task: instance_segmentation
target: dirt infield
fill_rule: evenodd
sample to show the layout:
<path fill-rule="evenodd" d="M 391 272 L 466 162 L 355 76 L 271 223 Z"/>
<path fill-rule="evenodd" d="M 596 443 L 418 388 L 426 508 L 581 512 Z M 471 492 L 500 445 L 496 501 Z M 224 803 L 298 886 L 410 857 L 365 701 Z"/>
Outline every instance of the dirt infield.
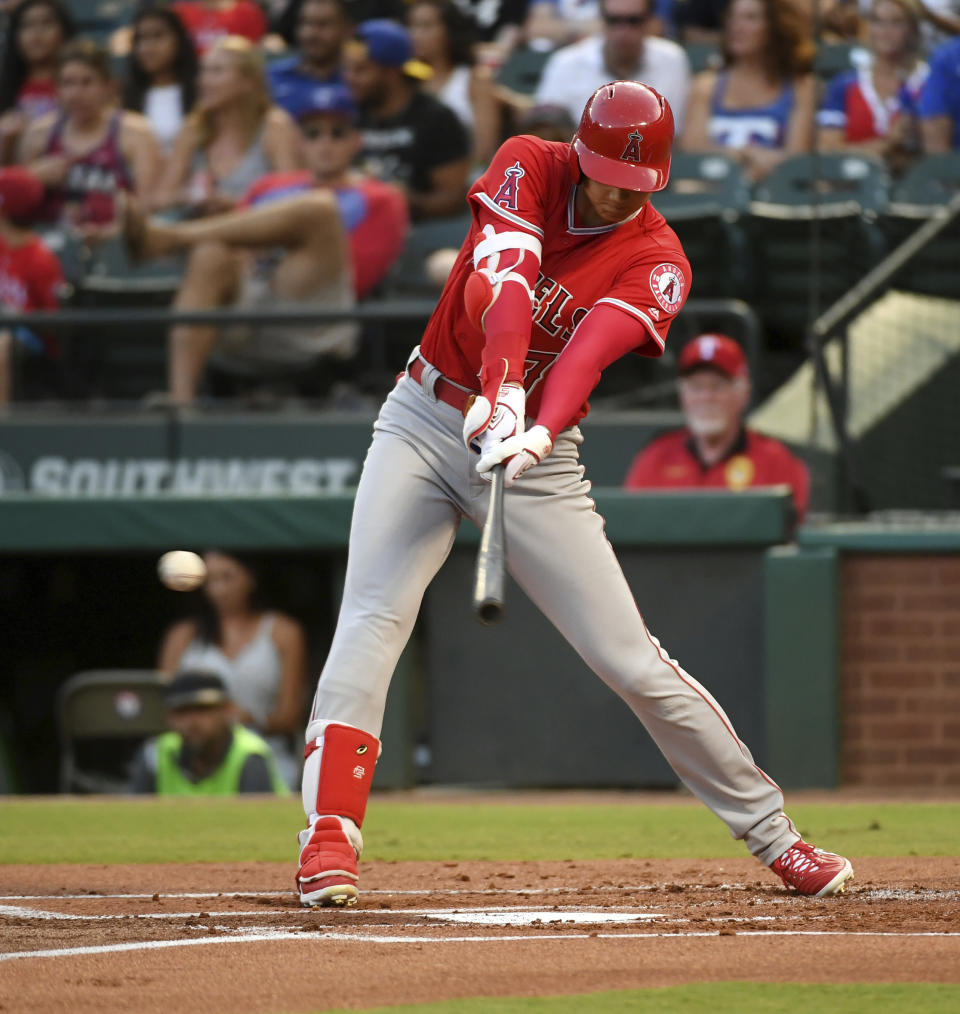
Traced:
<path fill-rule="evenodd" d="M 794 897 L 752 860 L 674 861 L 365 863 L 360 904 L 349 910 L 303 910 L 291 892 L 292 870 L 285 864 L 4 867 L 0 903 L 0 1011 L 202 1012 L 304 1011 L 435 1000 L 478 995 L 542 995 L 735 979 L 808 982 L 897 981 L 960 982 L 960 860 L 956 859 L 859 859 L 855 879 L 844 897 L 819 901 Z"/>

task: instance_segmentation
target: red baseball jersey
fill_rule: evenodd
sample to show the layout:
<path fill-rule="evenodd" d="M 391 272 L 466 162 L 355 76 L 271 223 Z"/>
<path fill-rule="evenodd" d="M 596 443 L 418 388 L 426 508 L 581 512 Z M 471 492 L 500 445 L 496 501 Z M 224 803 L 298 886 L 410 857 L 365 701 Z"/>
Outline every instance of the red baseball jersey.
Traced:
<path fill-rule="evenodd" d="M 171 6 L 185 26 L 193 41 L 198 55 L 202 55 L 219 39 L 228 35 L 241 36 L 255 43 L 261 40 L 267 32 L 268 25 L 266 16 L 261 8 L 251 0 L 239 0 L 228 7 L 209 7 L 196 0 L 181 0 Z"/>
<path fill-rule="evenodd" d="M 19 246 L 10 245 L 0 235 L 0 308 L 13 311 L 54 310 L 58 308 L 58 295 L 64 281 L 60 264 L 54 253 L 37 237 Z M 49 354 L 57 354 L 57 345 L 54 335 L 41 335 Z"/>
<path fill-rule="evenodd" d="M 58 100 L 56 81 L 52 78 L 48 79 L 27 78 L 17 92 L 16 108 L 27 117 L 28 122 L 39 118 L 57 108 Z"/>
<path fill-rule="evenodd" d="M 791 487 L 798 520 L 802 520 L 807 507 L 809 494 L 809 473 L 806 465 L 777 440 L 747 429 L 725 458 L 712 466 L 705 465 L 699 458 L 690 433 L 686 428 L 664 433 L 652 441 L 635 457 L 623 486 L 629 489 L 658 489 L 718 488 L 739 491 L 749 488 L 784 484 Z"/>
<path fill-rule="evenodd" d="M 11 311 L 54 310 L 58 305 L 58 291 L 63 283 L 61 267 L 56 257 L 39 238 L 34 238 L 19 246 L 9 245 L 0 235 L 0 306 Z"/>
<path fill-rule="evenodd" d="M 437 307 L 428 324 L 421 343 L 421 354 L 447 377 L 464 387 L 477 389 L 484 335 L 469 321 L 464 308 L 463 288 L 473 269 L 473 248 L 489 223 L 499 232 L 511 229 L 531 234 L 543 243 L 540 270 L 534 289 L 531 338 L 525 361 L 524 382 L 528 414 L 536 417 L 546 375 L 563 351 L 578 324 L 595 305 L 608 304 L 642 323 L 645 338 L 633 351 L 653 357 L 663 354 L 668 328 L 688 296 L 691 270 L 676 236 L 659 213 L 649 204 L 624 223 L 587 228 L 578 219 L 566 143 L 545 141 L 531 136 L 516 136 L 505 142 L 482 177 L 473 185 L 468 198 L 473 221 Z M 568 424 L 573 424 L 589 411 L 586 401 Z"/>

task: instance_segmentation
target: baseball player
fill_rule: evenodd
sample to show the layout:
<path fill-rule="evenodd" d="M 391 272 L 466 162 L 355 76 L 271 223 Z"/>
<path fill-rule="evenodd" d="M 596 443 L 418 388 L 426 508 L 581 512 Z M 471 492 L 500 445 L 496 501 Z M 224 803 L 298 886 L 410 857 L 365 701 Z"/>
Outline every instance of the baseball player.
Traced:
<path fill-rule="evenodd" d="M 490 499 L 487 480 L 494 465 L 505 462 L 505 522 L 510 574 L 592 668 L 633 709 L 679 776 L 754 854 L 803 895 L 839 894 L 853 873 L 849 860 L 805 844 L 784 811 L 781 789 L 757 766 L 718 703 L 661 646 L 645 625 L 596 512 L 577 452 L 583 439 L 577 425 L 603 369 L 629 351 L 657 357 L 690 288 L 690 269 L 676 236 L 648 201 L 668 183 L 675 123 L 669 105 L 656 91 L 640 83 L 620 81 L 599 88 L 588 101 L 572 144 L 516 136 L 506 141 L 468 195 L 473 223 L 422 339 L 380 411 L 357 491 L 341 612 L 307 727 L 302 792 L 308 826 L 301 833 L 297 887 L 303 905 L 342 905 L 356 902 L 362 823 L 380 744 L 378 739 L 390 677 L 416 618 L 424 592 L 449 552 L 462 517 L 481 525 Z"/>

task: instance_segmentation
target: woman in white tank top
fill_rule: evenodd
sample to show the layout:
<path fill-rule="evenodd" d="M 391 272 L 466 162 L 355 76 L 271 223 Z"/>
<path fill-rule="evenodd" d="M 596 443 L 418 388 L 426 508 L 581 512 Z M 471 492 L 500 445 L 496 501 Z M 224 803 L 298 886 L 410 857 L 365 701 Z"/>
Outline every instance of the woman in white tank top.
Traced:
<path fill-rule="evenodd" d="M 473 44 L 476 40 L 476 29 L 473 23 L 456 5 L 453 0 L 411 0 L 408 5 L 407 20 L 415 57 L 432 68 L 433 76 L 422 83 L 422 88 L 451 108 L 472 135 L 474 163 L 486 165 L 499 143 L 499 113 L 489 69 L 476 65 L 473 54 Z"/>
<path fill-rule="evenodd" d="M 298 785 L 300 764 L 289 740 L 302 731 L 306 667 L 305 637 L 299 622 L 283 614 L 264 610 L 258 599 L 256 573 L 248 560 L 224 552 L 210 551 L 204 555 L 208 575 L 197 617 L 177 623 L 167 631 L 161 649 L 158 669 L 169 676 L 185 670 L 214 672 L 223 679 L 235 705 L 238 720 L 263 735 L 272 746 L 284 778 L 293 789 Z"/>
<path fill-rule="evenodd" d="M 166 7 L 143 7 L 135 17 L 131 26 L 132 36 L 130 53 L 128 57 L 123 92 L 123 108 L 142 113 L 147 118 L 164 152 L 168 153 L 195 101 L 196 93 L 197 61 L 189 35 L 176 14 Z"/>

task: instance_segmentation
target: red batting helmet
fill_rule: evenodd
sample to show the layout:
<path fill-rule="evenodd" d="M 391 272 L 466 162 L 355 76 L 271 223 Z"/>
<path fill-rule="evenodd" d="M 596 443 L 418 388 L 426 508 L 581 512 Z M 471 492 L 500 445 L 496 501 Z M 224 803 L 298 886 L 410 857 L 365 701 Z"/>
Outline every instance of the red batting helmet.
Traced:
<path fill-rule="evenodd" d="M 674 129 L 673 114 L 667 101 L 651 87 L 635 81 L 617 81 L 600 87 L 586 103 L 578 129 L 570 145 L 570 163 L 574 181 L 579 182 L 581 173 L 603 184 L 629 190 L 649 192 L 662 190 L 668 184 Z"/>

